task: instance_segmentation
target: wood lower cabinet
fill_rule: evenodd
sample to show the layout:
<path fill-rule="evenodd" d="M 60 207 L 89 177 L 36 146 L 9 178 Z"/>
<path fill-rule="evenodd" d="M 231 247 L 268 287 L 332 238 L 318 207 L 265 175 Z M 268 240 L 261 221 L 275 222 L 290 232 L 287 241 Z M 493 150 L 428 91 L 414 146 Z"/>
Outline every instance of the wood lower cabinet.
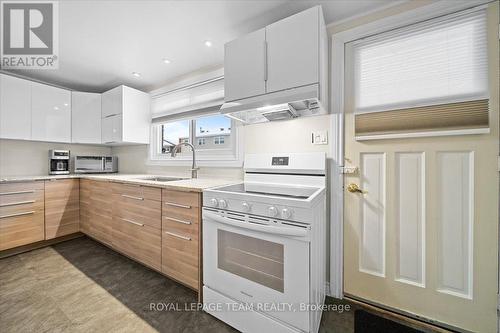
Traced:
<path fill-rule="evenodd" d="M 200 193 L 176 191 L 163 189 L 162 194 L 162 263 L 161 268 L 163 273 L 188 286 L 196 290 L 200 290 L 201 276 L 201 257 L 200 253 L 201 247 L 201 229 L 200 225 L 201 219 L 201 197 Z"/>
<path fill-rule="evenodd" d="M 113 184 L 112 188 L 113 194 L 113 202 L 112 206 L 113 214 L 113 221 L 112 244 L 113 248 L 142 263 L 159 271 L 161 270 L 161 189 L 157 188 L 138 185 L 120 184 Z"/>
<path fill-rule="evenodd" d="M 0 250 L 4 250 L 44 240 L 45 239 L 44 216 L 44 181 L 35 181 L 33 182 L 8 183 L 0 184 Z"/>
<path fill-rule="evenodd" d="M 108 246 L 112 246 L 113 217 L 112 202 L 112 183 L 105 181 L 97 181 L 85 179 L 80 179 L 80 214 L 81 224 L 80 231 Z"/>
<path fill-rule="evenodd" d="M 78 232 L 80 229 L 80 202 L 79 179 L 54 179 L 45 182 L 45 239 L 51 239 Z"/>

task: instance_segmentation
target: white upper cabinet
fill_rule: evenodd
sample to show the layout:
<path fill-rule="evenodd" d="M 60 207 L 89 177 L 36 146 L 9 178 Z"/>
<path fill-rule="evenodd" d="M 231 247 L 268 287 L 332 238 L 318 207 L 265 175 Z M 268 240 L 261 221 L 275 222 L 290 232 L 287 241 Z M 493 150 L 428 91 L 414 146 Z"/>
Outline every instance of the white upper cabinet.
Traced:
<path fill-rule="evenodd" d="M 31 82 L 32 91 L 31 108 L 32 124 L 31 128 L 32 140 L 40 141 L 61 142 L 71 142 L 71 91 L 35 82 Z"/>
<path fill-rule="evenodd" d="M 320 20 L 320 7 L 314 7 L 272 24 L 266 27 L 267 55 L 267 92 L 273 92 L 296 87 L 318 83 L 319 79 L 319 42 Z"/>
<path fill-rule="evenodd" d="M 0 74 L 0 138 L 7 139 L 14 139 L 31 140 L 31 83 L 30 81 L 3 74 Z"/>
<path fill-rule="evenodd" d="M 78 92 L 74 91 L 72 93 L 72 143 L 98 144 L 101 144 L 101 94 L 95 93 Z"/>
<path fill-rule="evenodd" d="M 106 144 L 148 144 L 150 137 L 151 112 L 150 107 L 150 96 L 146 93 L 123 85 L 102 94 L 102 142 Z"/>
<path fill-rule="evenodd" d="M 327 82 L 327 35 L 321 6 L 316 6 L 274 23 L 262 29 L 225 44 L 224 74 L 225 78 L 225 102 L 237 101 L 242 99 L 289 89 L 312 85 L 318 85 L 317 89 L 321 92 L 321 98 L 326 100 Z"/>
<path fill-rule="evenodd" d="M 232 101 L 251 96 L 260 95 L 266 93 L 265 63 L 266 61 L 265 56 L 266 38 L 265 29 L 261 29 L 245 36 L 225 44 L 224 73 L 224 79 L 225 85 L 224 89 L 226 101 Z"/>
<path fill-rule="evenodd" d="M 122 113 L 123 101 L 123 86 L 119 86 L 115 88 L 105 92 L 102 95 L 102 118 L 104 118 L 120 114 Z"/>

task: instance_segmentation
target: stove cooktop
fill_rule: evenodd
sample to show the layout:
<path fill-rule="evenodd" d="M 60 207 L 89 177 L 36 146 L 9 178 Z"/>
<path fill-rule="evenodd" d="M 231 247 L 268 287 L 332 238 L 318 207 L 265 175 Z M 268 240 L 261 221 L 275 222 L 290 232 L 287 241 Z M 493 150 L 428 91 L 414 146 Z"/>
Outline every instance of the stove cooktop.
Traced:
<path fill-rule="evenodd" d="M 223 187 L 217 188 L 217 191 L 232 193 L 238 193 L 267 196 L 297 199 L 307 199 L 315 193 L 319 188 L 311 187 L 307 187 L 291 186 L 272 184 L 250 183 L 241 183 L 239 184 L 231 185 Z"/>

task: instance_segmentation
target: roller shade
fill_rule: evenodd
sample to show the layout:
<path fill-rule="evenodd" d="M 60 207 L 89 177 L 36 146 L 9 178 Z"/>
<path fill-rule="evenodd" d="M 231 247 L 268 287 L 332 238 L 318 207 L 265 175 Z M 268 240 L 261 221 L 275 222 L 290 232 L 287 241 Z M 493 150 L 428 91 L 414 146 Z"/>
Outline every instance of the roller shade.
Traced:
<path fill-rule="evenodd" d="M 224 81 L 223 77 L 219 77 L 208 80 L 177 89 L 152 97 L 151 110 L 153 121 L 155 123 L 197 116 L 217 112 L 224 101 Z"/>
<path fill-rule="evenodd" d="M 455 108 L 463 107 L 459 102 L 485 100 L 489 98 L 488 81 L 486 10 L 480 9 L 431 20 L 358 41 L 353 43 L 355 106 L 355 114 L 396 110 L 400 110 L 452 103 L 456 103 Z M 481 115 L 481 126 L 484 126 L 484 109 L 478 111 Z M 427 128 L 432 127 L 432 121 L 422 126 Z M 455 110 L 452 115 L 460 117 L 460 113 Z M 484 108 L 489 103 L 478 103 Z M 419 109 L 415 109 L 409 113 L 413 114 Z M 435 114 L 429 120 L 439 116 Z M 390 127 L 395 131 L 399 129 Z"/>

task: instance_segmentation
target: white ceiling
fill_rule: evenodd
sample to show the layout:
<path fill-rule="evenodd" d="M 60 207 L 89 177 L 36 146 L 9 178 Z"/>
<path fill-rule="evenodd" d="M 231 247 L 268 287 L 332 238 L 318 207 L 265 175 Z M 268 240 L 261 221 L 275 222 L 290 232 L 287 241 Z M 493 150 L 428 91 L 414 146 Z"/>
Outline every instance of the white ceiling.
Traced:
<path fill-rule="evenodd" d="M 177 77 L 192 72 L 222 65 L 224 43 L 283 18 L 320 3 L 323 7 L 326 23 L 331 23 L 385 6 L 395 0 L 341 0 L 319 1 L 295 0 L 227 0 L 171 1 L 111 0 L 105 1 L 61 0 L 59 8 L 59 70 L 18 70 L 13 72 L 76 90 L 102 92 L 121 84 L 125 84 L 145 91 L 156 89 Z M 205 40 L 212 40 L 213 46 L 209 48 L 204 45 Z M 139 72 L 143 75 L 139 78 L 133 77 L 131 72 Z M 172 61 L 169 65 L 162 63 L 164 57 Z"/>

